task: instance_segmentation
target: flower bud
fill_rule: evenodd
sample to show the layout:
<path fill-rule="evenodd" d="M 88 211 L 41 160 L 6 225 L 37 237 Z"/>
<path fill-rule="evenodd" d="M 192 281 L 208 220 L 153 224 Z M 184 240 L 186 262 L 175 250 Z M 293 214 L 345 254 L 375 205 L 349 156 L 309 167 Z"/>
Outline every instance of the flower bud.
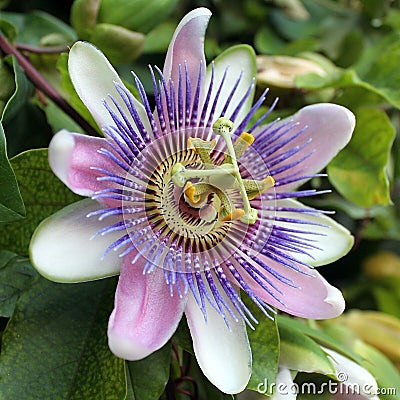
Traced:
<path fill-rule="evenodd" d="M 90 40 L 96 46 L 101 49 L 113 64 L 119 64 L 131 62 L 140 55 L 144 44 L 145 36 L 141 33 L 131 31 L 120 26 L 105 24 L 97 24 L 93 30 Z"/>
<path fill-rule="evenodd" d="M 177 3 L 177 0 L 101 0 L 100 6 L 98 12 L 97 19 L 97 23 L 106 23 L 121 26 L 129 30 L 147 33 L 165 19 L 166 19 Z"/>
<path fill-rule="evenodd" d="M 375 279 L 386 278 L 400 278 L 400 257 L 396 254 L 392 252 L 388 251 L 382 251 L 369 257 L 363 264 L 363 269 L 368 276 Z"/>
<path fill-rule="evenodd" d="M 375 311 L 365 311 L 353 310 L 340 317 L 340 322 L 349 328 L 358 335 L 361 339 L 384 353 L 395 362 L 400 362 L 400 319 L 394 316 Z"/>
<path fill-rule="evenodd" d="M 80 38 L 91 42 L 104 52 L 113 64 L 129 63 L 140 55 L 142 51 L 145 39 L 144 33 L 148 32 L 166 18 L 176 4 L 177 0 L 75 0 L 71 10 L 71 23 Z"/>
<path fill-rule="evenodd" d="M 94 28 L 96 24 L 98 11 L 99 9 L 101 0 L 75 0 L 72 6 L 71 11 L 71 23 L 73 27 L 77 33 L 80 39 L 90 40 L 91 33 Z"/>
<path fill-rule="evenodd" d="M 296 88 L 295 79 L 299 76 L 310 73 L 315 73 L 321 76 L 326 76 L 326 71 L 319 65 L 312 61 L 301 58 L 285 56 L 271 56 L 261 55 L 257 57 L 257 83 L 263 86 L 271 86 L 281 88 Z"/>

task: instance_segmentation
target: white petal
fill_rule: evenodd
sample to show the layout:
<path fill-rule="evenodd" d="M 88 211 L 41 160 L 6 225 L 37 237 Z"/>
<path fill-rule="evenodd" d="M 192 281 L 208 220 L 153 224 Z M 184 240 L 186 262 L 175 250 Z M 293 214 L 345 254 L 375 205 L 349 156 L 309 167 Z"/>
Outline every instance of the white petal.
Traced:
<path fill-rule="evenodd" d="M 346 228 L 327 216 L 322 214 L 314 214 L 278 211 L 275 216 L 304 220 L 312 223 L 326 225 L 324 226 L 299 224 L 279 221 L 274 222 L 279 226 L 283 226 L 295 229 L 317 233 L 318 235 L 295 234 L 299 237 L 305 237 L 312 240 L 311 244 L 321 249 L 309 249 L 305 250 L 311 255 L 311 257 L 301 253 L 296 253 L 295 257 L 300 261 L 305 262 L 313 266 L 319 266 L 328 264 L 333 262 L 340 258 L 349 252 L 353 245 L 354 239 L 350 232 Z M 307 207 L 297 201 L 289 199 L 277 200 L 276 205 L 278 207 L 297 208 L 306 209 Z"/>
<path fill-rule="evenodd" d="M 295 400 L 297 397 L 290 370 L 287 368 L 279 367 L 278 373 L 276 377 L 275 393 L 271 398 L 271 400 Z"/>
<path fill-rule="evenodd" d="M 91 240 L 90 239 L 99 229 L 116 222 L 115 218 L 109 217 L 100 222 L 95 216 L 87 218 L 87 214 L 102 208 L 97 202 L 90 199 L 86 199 L 67 206 L 46 219 L 39 225 L 33 235 L 30 245 L 30 255 L 32 263 L 41 274 L 52 281 L 61 282 L 79 282 L 99 279 L 118 274 L 120 268 L 121 260 L 116 252 L 110 252 L 103 260 L 102 257 L 107 247 L 114 241 L 122 235 L 118 232 L 103 236 L 99 235 Z"/>
<path fill-rule="evenodd" d="M 341 382 L 343 386 L 347 386 L 351 389 L 356 389 L 355 393 L 357 393 L 371 399 L 376 398 L 374 397 L 378 392 L 378 386 L 374 377 L 364 368 L 358 364 L 344 356 L 330 349 L 322 347 L 325 352 L 330 356 L 336 369 L 337 378 Z"/>
<path fill-rule="evenodd" d="M 218 56 L 214 61 L 215 74 L 212 94 L 211 97 L 211 104 L 220 85 L 223 76 L 227 67 L 229 67 L 226 78 L 219 97 L 213 120 L 214 123 L 221 115 L 225 102 L 241 73 L 243 73 L 241 80 L 226 112 L 224 116 L 230 118 L 233 112 L 250 86 L 253 79 L 256 75 L 256 62 L 254 50 L 250 46 L 244 45 L 238 45 L 228 49 Z M 254 89 L 241 109 L 235 121 L 235 126 L 238 126 L 251 107 L 254 94 Z M 208 89 L 211 78 L 211 65 L 207 68 L 206 81 L 206 91 Z"/>
<path fill-rule="evenodd" d="M 195 354 L 200 367 L 207 378 L 218 388 L 225 393 L 231 394 L 238 393 L 244 390 L 251 376 L 251 352 L 246 331 L 246 327 L 244 322 L 241 318 L 238 323 L 231 318 L 233 317 L 228 317 L 231 330 L 228 329 L 221 315 L 214 310 L 208 303 L 207 306 L 207 322 L 205 322 L 203 315 L 192 294 L 190 294 L 187 306 L 185 312 L 192 337 Z"/>
<path fill-rule="evenodd" d="M 124 88 L 124 86 L 117 73 L 103 53 L 91 44 L 86 42 L 77 42 L 72 47 L 69 54 L 68 67 L 70 76 L 73 84 L 79 96 L 91 113 L 101 129 L 106 126 L 115 125 L 114 122 L 102 103 L 105 98 L 111 107 L 118 115 L 117 110 L 110 100 L 109 95 L 113 96 L 133 125 L 135 126 L 128 110 L 128 109 L 115 88 L 115 82 Z M 137 110 L 146 129 L 150 132 L 151 130 L 147 115 L 142 104 L 132 97 L 132 100 Z"/>

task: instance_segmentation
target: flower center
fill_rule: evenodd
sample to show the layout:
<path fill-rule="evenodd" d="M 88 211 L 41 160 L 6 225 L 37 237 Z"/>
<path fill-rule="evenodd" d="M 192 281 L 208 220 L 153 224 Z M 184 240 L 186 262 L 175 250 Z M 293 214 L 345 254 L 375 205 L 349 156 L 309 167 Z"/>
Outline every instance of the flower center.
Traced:
<path fill-rule="evenodd" d="M 212 258 L 222 260 L 231 256 L 230 246 L 237 247 L 244 241 L 250 225 L 254 225 L 263 216 L 250 206 L 250 201 L 274 185 L 274 179 L 269 176 L 261 180 L 247 179 L 252 177 L 253 163 L 246 163 L 246 157 L 242 158 L 239 165 L 238 160 L 254 141 L 252 134 L 242 133 L 234 143 L 231 136 L 233 123 L 222 116 L 213 126 L 213 133 L 220 136 L 222 140 L 206 140 L 209 136 L 210 130 L 202 132 L 195 128 L 187 128 L 162 136 L 147 146 L 132 163 L 125 179 L 126 190 L 133 189 L 139 194 L 137 198 L 126 197 L 123 203 L 124 219 L 127 227 L 135 227 L 128 230 L 128 234 L 139 253 L 147 259 L 167 260 L 176 248 L 186 249 L 192 254 L 202 255 L 213 265 Z M 142 212 L 132 212 L 136 206 L 136 202 L 144 205 Z M 164 268 L 176 269 L 171 262 L 165 262 Z"/>
<path fill-rule="evenodd" d="M 221 136 L 227 147 L 227 153 L 221 166 L 212 164 L 210 154 L 215 145 L 215 140 L 211 142 L 190 138 L 188 145 L 192 145 L 204 164 L 204 169 L 188 169 L 179 162 L 174 165 L 171 172 L 171 178 L 176 186 L 183 187 L 188 203 L 195 207 L 204 206 L 208 197 L 211 193 L 215 194 L 213 208 L 220 221 L 226 221 L 238 219 L 248 224 L 254 224 L 259 216 L 257 210 L 251 207 L 249 200 L 274 186 L 274 179 L 270 176 L 261 181 L 247 180 L 242 179 L 237 161 L 245 150 L 253 143 L 254 138 L 251 134 L 244 132 L 234 144 L 232 140 L 233 122 L 224 117 L 220 117 L 213 125 L 214 134 Z M 243 208 L 233 208 L 226 194 L 226 189 L 238 189 L 242 198 Z M 192 178 L 201 180 L 196 183 L 191 182 Z"/>

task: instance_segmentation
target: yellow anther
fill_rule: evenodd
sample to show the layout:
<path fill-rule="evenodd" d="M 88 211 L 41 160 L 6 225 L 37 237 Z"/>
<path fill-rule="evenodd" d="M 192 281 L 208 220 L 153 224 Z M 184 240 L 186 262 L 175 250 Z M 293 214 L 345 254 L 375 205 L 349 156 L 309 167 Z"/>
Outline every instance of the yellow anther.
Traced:
<path fill-rule="evenodd" d="M 227 215 L 223 218 L 221 220 L 222 222 L 231 221 L 237 220 L 241 218 L 245 215 L 245 211 L 242 209 L 234 209 L 231 213 Z"/>
<path fill-rule="evenodd" d="M 249 147 L 253 143 L 255 139 L 253 135 L 249 133 L 245 132 L 243 132 L 240 136 L 238 140 L 240 139 L 243 140 L 248 143 Z"/>
<path fill-rule="evenodd" d="M 195 188 L 193 184 L 189 181 L 187 181 L 185 186 L 184 191 L 185 195 L 188 197 L 191 202 L 195 204 L 196 203 L 200 200 L 199 196 L 195 196 Z"/>
<path fill-rule="evenodd" d="M 272 176 L 268 176 L 261 181 L 249 180 L 243 180 L 247 195 L 250 201 L 251 200 L 255 198 L 269 189 L 275 185 L 275 181 L 273 177 Z"/>
<path fill-rule="evenodd" d="M 239 159 L 248 147 L 253 143 L 255 139 L 253 135 L 249 133 L 245 132 L 243 132 L 235 142 L 234 141 L 233 147 L 236 157 L 236 159 Z M 224 163 L 231 163 L 232 159 L 230 155 L 226 155 L 225 158 Z"/>
<path fill-rule="evenodd" d="M 275 184 L 275 179 L 271 176 L 266 176 L 268 177 L 264 178 L 262 182 L 263 182 L 265 189 L 264 188 L 263 192 L 269 188 L 273 187 Z"/>

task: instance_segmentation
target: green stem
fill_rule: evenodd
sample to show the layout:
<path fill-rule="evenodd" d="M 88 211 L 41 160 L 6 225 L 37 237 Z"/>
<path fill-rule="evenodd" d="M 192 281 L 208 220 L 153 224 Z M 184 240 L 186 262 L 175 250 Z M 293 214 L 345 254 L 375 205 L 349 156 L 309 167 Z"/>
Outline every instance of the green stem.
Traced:
<path fill-rule="evenodd" d="M 64 46 L 36 46 L 23 43 L 15 43 L 15 48 L 20 51 L 22 52 L 26 52 L 40 54 L 59 54 L 64 52 L 68 52 L 69 48 L 70 47 Z"/>

